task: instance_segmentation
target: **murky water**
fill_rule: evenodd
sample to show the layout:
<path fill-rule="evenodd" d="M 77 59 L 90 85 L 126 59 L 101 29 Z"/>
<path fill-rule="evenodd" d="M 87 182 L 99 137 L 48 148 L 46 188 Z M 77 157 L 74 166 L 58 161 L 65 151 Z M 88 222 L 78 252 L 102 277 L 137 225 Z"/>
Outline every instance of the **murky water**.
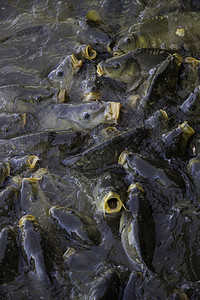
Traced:
<path fill-rule="evenodd" d="M 0 185 L 0 299 L 192 299 L 198 299 L 200 270 L 199 235 L 200 214 L 199 207 L 199 180 L 200 168 L 198 131 L 199 127 L 199 36 L 195 26 L 199 21 L 200 7 L 198 1 L 167 0 L 163 1 L 135 1 L 121 0 L 81 1 L 73 0 L 18 1 L 0 0 Z M 125 38 L 130 27 L 135 24 L 140 46 L 147 49 L 145 42 L 149 33 L 152 49 L 134 50 L 126 55 L 118 56 L 113 60 L 113 49 L 120 50 L 119 41 Z M 165 18 L 160 18 L 160 29 L 153 24 L 154 16 L 168 15 L 168 29 L 176 35 L 167 52 L 163 51 L 170 41 L 159 36 L 159 29 L 165 30 Z M 87 21 L 86 14 L 93 9 L 100 15 L 100 22 Z M 187 40 L 187 29 L 193 25 L 191 40 Z M 140 24 L 150 19 L 149 28 Z M 148 33 L 141 38 L 140 34 L 145 27 Z M 178 41 L 183 37 L 184 43 Z"/>

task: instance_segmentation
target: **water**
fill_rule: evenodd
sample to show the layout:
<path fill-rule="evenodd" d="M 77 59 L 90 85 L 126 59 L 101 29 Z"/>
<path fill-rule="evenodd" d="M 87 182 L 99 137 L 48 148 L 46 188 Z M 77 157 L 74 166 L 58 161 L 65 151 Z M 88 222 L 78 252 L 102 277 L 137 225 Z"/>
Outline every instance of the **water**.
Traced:
<path fill-rule="evenodd" d="M 10 163 L 10 170 L 2 183 L 0 193 L 0 231 L 8 227 L 13 229 L 15 233 L 14 237 L 5 239 L 0 238 L 1 267 L 4 273 L 0 277 L 0 299 L 89 299 L 96 283 L 101 282 L 109 269 L 117 273 L 120 278 L 112 299 L 166 299 L 174 293 L 196 300 L 199 296 L 198 279 L 200 274 L 199 259 L 199 191 L 189 174 L 187 167 L 189 160 L 197 154 L 190 145 L 191 138 L 187 146 L 187 135 L 172 135 L 172 140 L 163 142 L 163 136 L 177 128 L 179 124 L 188 121 L 195 131 L 199 131 L 198 114 L 184 115 L 179 108 L 196 86 L 192 85 L 186 65 L 179 66 L 175 90 L 170 90 L 160 87 L 166 85 L 165 76 L 158 77 L 150 91 L 149 100 L 142 101 L 148 88 L 145 84 L 133 92 L 129 92 L 124 84 L 109 78 L 99 77 L 96 73 L 96 65 L 102 61 L 112 57 L 112 49 L 121 34 L 127 31 L 130 26 L 149 17 L 176 12 L 199 11 L 198 1 L 112 1 L 108 0 L 94 1 L 58 1 L 54 0 L 36 1 L 16 1 L 2 0 L 0 6 L 0 98 L 1 140 L 0 159 Z M 154 268 L 153 272 L 144 266 L 144 274 L 138 274 L 128 259 L 122 244 L 119 229 L 121 212 L 111 215 L 103 212 L 99 213 L 93 192 L 96 179 L 106 171 L 110 171 L 122 178 L 126 189 L 131 183 L 139 181 L 146 192 L 145 199 L 151 207 L 155 225 L 155 249 L 152 264 Z M 77 105 L 84 102 L 87 97 L 86 93 L 100 93 L 100 101 L 121 102 L 120 117 L 116 124 L 110 124 L 110 129 L 106 130 L 109 124 L 94 122 L 97 127 L 76 127 L 66 131 L 53 130 L 40 132 L 40 124 L 43 113 L 46 118 L 48 110 L 50 123 L 55 121 L 47 108 L 57 104 L 58 94 L 62 103 Z M 89 245 L 78 238 L 76 234 L 69 235 L 54 222 L 49 215 L 48 210 L 55 205 L 65 206 L 76 210 L 92 218 L 101 234 L 101 241 L 99 245 Z M 45 269 L 50 283 L 45 282 L 44 278 L 40 273 L 40 261 L 37 266 L 36 260 L 40 247 L 34 251 L 33 246 L 26 253 L 19 223 L 20 218 L 28 214 L 34 214 L 37 220 L 35 232 L 38 234 L 45 263 Z M 73 53 L 82 64 L 76 73 L 67 72 L 67 79 L 73 74 L 67 89 L 64 80 L 56 84 L 48 79 L 48 74 L 57 68 L 64 59 Z M 152 159 L 148 170 L 140 171 L 141 166 L 131 169 L 128 173 L 118 162 L 118 157 L 123 150 L 130 150 L 140 155 L 144 160 L 148 158 Z M 169 117 L 167 125 L 162 127 L 162 119 L 153 118 L 148 128 L 144 123 L 159 109 L 165 110 Z M 97 10 L 103 22 L 99 25 L 87 22 L 86 15 L 89 10 Z M 83 57 L 83 50 L 89 44 L 97 53 L 95 60 L 89 60 Z M 33 169 L 27 167 L 26 159 L 16 160 L 30 155 L 37 155 L 39 159 Z M 198 66 L 192 66 L 197 85 L 199 84 Z M 163 179 L 168 177 L 175 183 L 170 186 L 163 186 Z M 10 119 L 14 113 L 19 114 L 16 123 L 17 130 Z M 14 249 L 15 267 L 9 254 L 10 246 Z M 21 180 L 36 177 L 26 184 Z M 104 281 L 98 291 L 107 287 Z M 30 258 L 26 258 L 32 251 L 36 254 Z M 171 74 L 170 64 L 165 75 Z M 84 112 L 85 120 L 91 116 Z M 108 290 L 116 283 L 111 281 Z M 108 295 L 97 299 L 108 299 Z M 153 173 L 164 174 L 154 177 Z M 127 202 L 127 194 L 122 201 Z M 30 246 L 34 242 L 30 236 Z M 67 70 L 71 71 L 71 62 Z M 29 205 L 25 208 L 23 201 Z"/>

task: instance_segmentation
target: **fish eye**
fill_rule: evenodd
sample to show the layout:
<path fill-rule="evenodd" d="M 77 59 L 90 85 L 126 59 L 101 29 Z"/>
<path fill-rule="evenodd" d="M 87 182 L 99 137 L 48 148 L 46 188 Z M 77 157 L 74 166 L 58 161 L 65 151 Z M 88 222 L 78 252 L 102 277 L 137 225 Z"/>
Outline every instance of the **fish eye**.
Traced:
<path fill-rule="evenodd" d="M 126 44 L 127 43 L 131 43 L 131 37 L 130 39 L 129 37 L 125 39 Z"/>
<path fill-rule="evenodd" d="M 118 63 L 116 63 L 112 66 L 116 69 L 120 69 L 121 65 Z"/>
<path fill-rule="evenodd" d="M 39 102 L 42 101 L 42 96 L 37 96 L 36 95 L 35 100 Z"/>
<path fill-rule="evenodd" d="M 63 71 L 60 71 L 60 70 L 56 72 L 56 76 L 61 77 L 63 76 Z"/>
<path fill-rule="evenodd" d="M 84 112 L 83 115 L 84 119 L 89 119 L 90 118 L 90 114 L 88 112 Z"/>

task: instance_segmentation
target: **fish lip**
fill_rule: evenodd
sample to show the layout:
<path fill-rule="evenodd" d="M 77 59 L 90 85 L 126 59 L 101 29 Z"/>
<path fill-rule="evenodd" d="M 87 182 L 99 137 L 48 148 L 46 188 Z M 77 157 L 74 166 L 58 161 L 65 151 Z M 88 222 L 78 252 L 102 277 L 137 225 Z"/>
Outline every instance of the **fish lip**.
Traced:
<path fill-rule="evenodd" d="M 121 103 L 119 102 L 110 102 L 106 113 L 105 118 L 108 121 L 113 121 L 114 124 L 118 124 L 117 123 L 119 116 L 121 107 Z"/>
<path fill-rule="evenodd" d="M 123 203 L 118 193 L 116 193 L 111 191 L 106 195 L 104 196 L 103 200 L 104 204 L 103 208 L 105 212 L 110 213 L 115 213 L 119 212 L 122 208 L 123 207 Z M 116 207 L 112 208 L 109 206 L 108 201 L 112 199 L 116 199 Z"/>
<path fill-rule="evenodd" d="M 113 56 L 119 56 L 125 54 L 125 52 L 124 51 L 119 49 L 120 50 L 116 50 L 113 52 Z"/>
<path fill-rule="evenodd" d="M 36 218 L 32 215 L 26 215 L 22 217 L 19 221 L 19 227 L 22 227 L 23 225 L 26 221 L 35 222 L 36 220 Z"/>
<path fill-rule="evenodd" d="M 177 127 L 181 128 L 182 131 L 184 135 L 188 138 L 192 136 L 195 132 L 193 128 L 189 126 L 187 121 L 184 122 Z"/>
<path fill-rule="evenodd" d="M 146 193 L 142 186 L 139 182 L 134 183 L 130 184 L 127 190 L 127 193 L 131 193 L 133 191 L 137 191 L 135 192 L 139 191 L 143 194 L 145 194 Z"/>
<path fill-rule="evenodd" d="M 130 152 L 128 150 L 124 150 L 126 151 L 123 151 L 120 155 L 118 159 L 118 164 L 123 165 L 126 163 L 128 156 Z"/>
<path fill-rule="evenodd" d="M 34 169 L 38 160 L 39 160 L 39 157 L 35 155 L 30 155 L 27 160 L 27 165 L 29 169 Z"/>
<path fill-rule="evenodd" d="M 97 54 L 97 52 L 93 49 L 91 49 L 93 48 L 89 45 L 85 47 L 83 51 L 83 58 L 85 58 L 89 60 L 92 60 L 96 58 Z"/>
<path fill-rule="evenodd" d="M 86 94 L 85 93 L 83 101 L 86 102 L 90 101 L 94 101 L 98 100 L 98 101 L 102 100 L 101 97 L 101 93 L 97 92 L 90 92 Z"/>
<path fill-rule="evenodd" d="M 71 60 L 72 68 L 75 70 L 79 69 L 82 65 L 82 60 L 78 60 L 74 54 L 71 55 Z"/>
<path fill-rule="evenodd" d="M 54 212 L 54 209 L 61 207 L 59 205 L 55 205 L 50 208 L 48 214 L 49 212 L 49 216 L 53 216 Z"/>
<path fill-rule="evenodd" d="M 100 77 L 103 76 L 107 75 L 107 73 L 103 67 L 101 63 L 100 62 L 97 66 L 97 73 Z"/>

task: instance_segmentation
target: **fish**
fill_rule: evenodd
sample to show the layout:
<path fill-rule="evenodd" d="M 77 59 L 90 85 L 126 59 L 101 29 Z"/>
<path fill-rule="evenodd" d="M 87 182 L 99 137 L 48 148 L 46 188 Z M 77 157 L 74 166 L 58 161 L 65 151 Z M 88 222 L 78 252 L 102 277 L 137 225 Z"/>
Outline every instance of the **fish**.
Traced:
<path fill-rule="evenodd" d="M 180 186 L 183 190 L 184 185 L 183 181 L 176 171 L 171 170 L 164 165 L 160 160 L 155 159 L 151 159 L 147 157 L 143 157 L 142 155 L 126 150 L 120 154 L 118 161 L 118 163 L 124 167 L 127 173 L 134 173 L 136 178 L 142 180 L 147 179 L 151 182 L 155 183 L 160 187 L 162 187 L 166 189 L 172 188 L 180 188 Z"/>
<path fill-rule="evenodd" d="M 45 194 L 41 188 L 39 182 L 42 178 L 42 174 L 37 176 L 28 178 L 21 178 L 21 181 L 19 186 L 20 202 L 21 211 L 22 211 L 27 214 L 34 214 L 34 218 L 37 218 L 39 221 L 41 226 L 45 229 L 49 226 L 48 220 L 47 215 L 48 217 L 48 212 L 51 206 Z"/>
<path fill-rule="evenodd" d="M 82 60 L 78 60 L 74 54 L 73 54 L 66 56 L 66 57 L 56 68 L 49 73 L 47 77 L 51 84 L 55 87 L 63 90 L 64 89 L 69 90 L 71 87 L 73 78 L 75 74 L 77 74 L 80 69 L 82 65 Z"/>
<path fill-rule="evenodd" d="M 144 81 L 148 79 L 147 90 L 152 90 L 153 86 L 158 85 L 158 83 L 154 81 L 158 81 L 158 76 L 163 74 L 170 64 L 175 60 L 175 66 L 179 67 L 181 58 L 176 59 L 177 57 L 174 53 L 174 55 L 166 51 L 157 49 L 140 49 L 131 51 L 125 54 L 115 56 L 104 61 L 105 62 L 100 62 L 97 66 L 97 72 L 99 76 L 102 76 L 116 80 L 127 85 L 127 90 L 129 91 L 136 90 Z M 169 74 L 170 80 L 175 77 L 170 76 Z M 176 74 L 175 70 L 172 71 Z M 165 84 L 169 84 L 169 81 Z"/>
<path fill-rule="evenodd" d="M 6 227 L 1 230 L 0 235 L 0 266 L 1 270 L 0 275 L 0 282 L 2 283 L 6 283 L 13 280 L 18 274 L 19 258 L 19 251 L 17 243 L 16 234 L 16 232 L 10 227 Z"/>
<path fill-rule="evenodd" d="M 168 50 L 178 50 L 182 49 L 185 51 L 199 51 L 200 49 L 199 38 L 200 36 L 198 28 L 199 28 L 200 17 L 198 12 L 174 12 L 167 15 L 153 17 L 145 19 L 133 25 L 129 29 L 127 34 L 126 32 L 122 38 L 121 38 L 113 49 L 113 53 L 126 53 L 134 49 L 145 48 L 160 48 Z"/>
<path fill-rule="evenodd" d="M 31 156 L 36 156 L 44 160 L 44 156 L 46 157 L 47 154 L 53 150 L 61 155 L 61 157 L 68 155 L 74 155 L 81 150 L 84 150 L 86 146 L 92 144 L 92 139 L 88 133 L 72 131 L 72 130 L 66 131 L 43 131 L 34 133 L 24 134 L 8 139 L 0 139 L 0 145 L 1 149 L 0 151 L 0 155 L 6 159 L 8 155 L 13 156 L 19 155 L 20 157 L 28 153 Z"/>
<path fill-rule="evenodd" d="M 50 216 L 54 221 L 58 223 L 60 228 L 61 228 L 72 238 L 76 240 L 81 244 L 85 244 L 90 246 L 95 245 L 99 245 L 101 241 L 101 235 L 97 227 L 97 225 L 95 221 L 88 216 L 75 210 L 71 208 L 56 205 L 56 206 L 51 207 L 49 211 Z"/>
<path fill-rule="evenodd" d="M 120 110 L 121 104 L 118 102 L 95 102 L 91 103 L 86 103 L 74 105 L 69 104 L 65 103 L 61 103 L 54 105 L 50 105 L 45 109 L 39 112 L 37 117 L 39 124 L 39 131 L 48 130 L 48 131 L 64 130 L 72 129 L 75 130 L 88 130 L 93 128 L 101 124 L 116 124 L 119 117 Z"/>
<path fill-rule="evenodd" d="M 145 196 L 145 191 L 142 185 L 138 182 L 133 182 L 135 183 L 130 184 L 127 191 L 128 196 L 126 203 L 127 211 L 130 211 L 132 215 L 134 224 L 132 222 L 133 228 L 135 225 L 135 231 L 134 231 L 136 243 L 138 243 L 137 248 L 138 246 L 138 251 L 142 261 L 144 261 L 146 266 L 153 271 L 154 268 L 152 264 L 154 254 L 155 250 L 156 241 L 155 228 L 155 222 L 152 213 L 152 209 L 148 201 Z"/>
<path fill-rule="evenodd" d="M 200 103 L 199 105 L 200 99 L 200 86 L 198 86 L 194 89 L 193 93 L 192 91 L 189 96 L 183 103 L 180 107 L 181 110 L 188 116 L 197 116 L 197 118 L 200 114 Z"/>
<path fill-rule="evenodd" d="M 42 239 L 41 237 L 40 230 L 38 230 L 39 226 L 36 219 L 33 215 L 24 215 L 19 221 L 19 227 L 21 232 L 22 246 L 23 255 L 26 262 L 29 268 L 33 270 L 38 276 L 39 279 L 45 284 L 49 286 L 50 284 L 50 280 L 46 270 L 44 257 L 43 254 L 43 250 L 41 244 Z"/>
<path fill-rule="evenodd" d="M 97 208 L 97 212 L 105 214 L 106 213 L 111 214 L 119 212 L 124 206 L 125 208 L 124 204 L 126 197 L 126 192 L 125 185 L 121 176 L 116 174 L 112 172 L 107 171 L 96 179 L 93 192 L 94 202 Z"/>
<path fill-rule="evenodd" d="M 152 130 L 153 131 L 153 135 L 157 136 L 159 134 L 166 132 L 168 129 L 169 118 L 167 112 L 164 110 L 160 110 L 162 109 L 158 110 L 152 115 L 152 116 L 145 120 L 144 124 L 145 128 L 148 128 Z"/>
<path fill-rule="evenodd" d="M 0 113 L 0 138 L 3 139 L 7 138 L 11 138 L 15 136 L 21 132 L 22 134 L 26 123 L 26 114 L 17 113 L 11 114 L 13 113 L 6 113 L 2 112 L 4 113 Z"/>
<path fill-rule="evenodd" d="M 11 175 L 18 173 L 20 173 L 24 171 L 25 170 L 33 170 L 36 166 L 37 162 L 39 159 L 39 157 L 35 155 L 28 155 L 24 156 L 21 157 L 17 156 L 16 156 L 9 159 L 10 166 L 11 170 Z"/>
<path fill-rule="evenodd" d="M 193 184 L 195 188 L 195 192 L 199 197 L 200 193 L 200 179 L 199 181 L 200 175 L 200 158 L 198 153 L 197 156 L 194 157 L 190 159 L 188 163 L 186 169 L 187 167 L 187 172 L 189 175 L 190 179 L 192 179 Z"/>
<path fill-rule="evenodd" d="M 59 90 L 49 87 L 46 88 L 42 86 L 35 86 L 15 85 L 0 86 L 0 110 L 5 112 L 16 113 L 34 113 L 38 111 L 38 106 L 45 106 L 55 102 L 56 104 Z"/>
<path fill-rule="evenodd" d="M 111 297 L 111 299 L 115 299 L 118 297 L 120 286 L 120 280 L 119 276 L 117 272 L 111 269 L 109 269 L 107 270 L 101 274 L 101 276 L 96 279 L 92 284 L 91 288 L 89 292 L 89 295 L 87 296 L 89 300 L 96 299 L 107 299 Z"/>
<path fill-rule="evenodd" d="M 189 125 L 187 121 L 186 121 L 181 124 L 180 124 L 174 129 L 167 133 L 163 134 L 161 141 L 161 144 L 163 149 L 163 153 L 165 157 L 168 157 L 172 155 L 177 155 L 177 151 L 180 154 L 185 152 L 188 145 L 189 139 L 193 136 L 195 132 L 193 128 Z"/>
<path fill-rule="evenodd" d="M 10 163 L 8 162 L 0 162 L 0 186 L 2 185 L 6 178 L 6 177 L 10 175 Z"/>
<path fill-rule="evenodd" d="M 18 203 L 18 199 L 17 198 L 18 194 L 17 190 L 14 186 L 10 185 L 7 185 L 0 193 L 0 214 L 2 224 L 5 219 L 5 223 L 8 222 L 8 217 L 12 218 L 11 217 L 16 213 L 16 203 Z"/>
<path fill-rule="evenodd" d="M 89 172 L 89 173 L 93 172 L 96 174 L 107 168 L 106 166 L 116 165 L 120 154 L 122 150 L 122 146 L 124 150 L 125 148 L 130 146 L 131 143 L 135 147 L 139 147 L 143 140 L 145 140 L 149 135 L 149 130 L 143 127 L 137 126 L 133 129 L 130 129 L 124 132 L 120 132 L 116 135 L 110 138 L 105 139 L 102 141 L 90 147 L 86 150 L 79 154 L 70 156 L 62 160 L 62 164 L 73 169 L 76 169 L 80 171 L 85 173 Z"/>

